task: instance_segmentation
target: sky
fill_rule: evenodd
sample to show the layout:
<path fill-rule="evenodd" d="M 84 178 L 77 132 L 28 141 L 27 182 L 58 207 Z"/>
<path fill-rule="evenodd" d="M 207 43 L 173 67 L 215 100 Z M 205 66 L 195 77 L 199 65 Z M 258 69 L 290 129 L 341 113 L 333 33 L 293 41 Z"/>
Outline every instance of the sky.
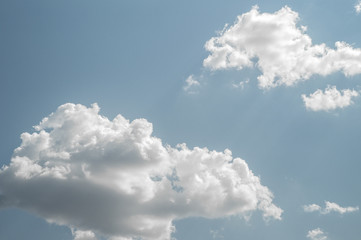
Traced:
<path fill-rule="evenodd" d="M 142 0 L 75 0 L 50 1 L 1 0 L 0 5 L 0 106 L 2 111 L 0 129 L 0 240 L 32 239 L 43 240 L 122 240 L 126 239 L 163 240 L 237 239 L 318 240 L 358 240 L 361 235 L 360 141 L 361 131 L 361 2 L 310 0 L 298 1 L 210 0 L 204 1 Z"/>

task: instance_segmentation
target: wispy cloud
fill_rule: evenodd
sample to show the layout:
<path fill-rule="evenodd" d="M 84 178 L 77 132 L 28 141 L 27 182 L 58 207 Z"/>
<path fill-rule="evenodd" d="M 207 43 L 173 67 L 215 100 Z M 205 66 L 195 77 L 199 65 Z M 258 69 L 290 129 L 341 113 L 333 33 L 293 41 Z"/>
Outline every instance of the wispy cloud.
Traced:
<path fill-rule="evenodd" d="M 233 158 L 230 150 L 219 152 L 197 147 L 190 149 L 184 144 L 173 147 L 163 145 L 161 139 L 152 136 L 153 125 L 145 119 L 137 119 L 130 121 L 119 115 L 111 120 L 99 114 L 99 107 L 95 104 L 88 108 L 82 105 L 69 103 L 61 106 L 37 125 L 34 133 L 22 133 L 22 144 L 16 149 L 9 165 L 0 170 L 0 188 L 1 198 L 7 205 L 24 209 L 43 217 L 51 222 L 71 226 L 75 240 L 93 239 L 96 234 L 103 234 L 110 237 L 154 239 L 169 239 L 174 229 L 173 220 L 194 216 L 209 218 L 215 218 L 236 215 L 246 215 L 255 210 L 261 210 L 265 219 L 281 219 L 282 210 L 272 203 L 273 195 L 267 187 L 261 185 L 260 178 L 254 175 L 245 161 L 239 158 Z"/>
<path fill-rule="evenodd" d="M 210 230 L 210 235 L 211 235 L 213 239 L 219 239 L 217 240 L 224 239 L 224 235 L 223 237 L 222 233 L 224 230 L 224 228 L 219 229 L 221 230 Z"/>
<path fill-rule="evenodd" d="M 249 83 L 249 79 L 247 79 L 242 81 L 241 81 L 237 83 L 233 83 L 232 86 L 234 88 L 240 89 L 244 89 L 245 85 Z"/>
<path fill-rule="evenodd" d="M 319 212 L 322 214 L 328 214 L 332 212 L 336 212 L 340 214 L 343 214 L 358 211 L 359 209 L 359 207 L 358 206 L 354 207 L 342 207 L 336 203 L 325 201 L 325 206 L 322 210 L 321 206 L 320 206 L 316 204 L 304 205 L 303 208 L 305 212 Z"/>
<path fill-rule="evenodd" d="M 274 13 L 260 13 L 256 5 L 252 10 L 239 16 L 234 24 L 226 27 L 215 37 L 206 42 L 205 47 L 211 54 L 204 60 L 203 65 L 212 70 L 236 68 L 240 70 L 246 67 L 250 67 L 257 66 L 262 73 L 258 78 L 260 88 L 269 88 L 281 85 L 293 85 L 299 81 L 308 79 L 315 74 L 325 76 L 335 72 L 340 71 L 346 76 L 350 76 L 361 73 L 361 49 L 355 48 L 344 42 L 335 42 L 335 49 L 329 48 L 324 44 L 314 45 L 310 36 L 305 33 L 307 29 L 305 26 L 298 26 L 299 17 L 297 12 L 286 6 Z"/>
<path fill-rule="evenodd" d="M 183 89 L 188 93 L 192 94 L 197 93 L 198 87 L 200 86 L 200 82 L 195 79 L 194 75 L 190 75 L 185 81 L 186 84 Z"/>
<path fill-rule="evenodd" d="M 331 87 L 328 87 L 323 91 L 319 89 L 314 92 L 308 96 L 304 94 L 301 96 L 307 109 L 314 111 L 326 111 L 333 110 L 339 108 L 343 108 L 353 104 L 352 98 L 358 96 L 359 94 L 356 90 L 345 89 L 340 91 L 336 89 L 336 85 Z"/>

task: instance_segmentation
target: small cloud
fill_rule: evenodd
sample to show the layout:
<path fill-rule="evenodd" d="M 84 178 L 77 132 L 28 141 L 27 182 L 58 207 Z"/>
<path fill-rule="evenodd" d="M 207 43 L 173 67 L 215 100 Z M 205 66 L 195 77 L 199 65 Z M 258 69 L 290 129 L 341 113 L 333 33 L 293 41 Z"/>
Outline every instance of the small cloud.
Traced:
<path fill-rule="evenodd" d="M 303 206 L 303 208 L 305 212 L 309 212 L 320 211 L 321 209 L 321 207 L 319 205 L 315 204 L 309 204 L 311 205 L 307 205 Z"/>
<path fill-rule="evenodd" d="M 94 233 L 91 231 L 86 231 L 76 230 L 72 229 L 72 234 L 74 238 L 74 240 L 97 240 L 97 238 L 96 238 Z"/>
<path fill-rule="evenodd" d="M 359 207 L 358 206 L 354 207 L 342 207 L 336 203 L 325 201 L 325 208 L 322 209 L 319 205 L 316 204 L 304 205 L 303 208 L 305 212 L 319 212 L 322 214 L 328 214 L 332 212 L 337 212 L 341 214 L 343 214 L 358 211 L 359 209 Z"/>
<path fill-rule="evenodd" d="M 193 94 L 198 92 L 196 91 L 199 86 L 200 86 L 200 82 L 195 79 L 194 75 L 191 75 L 185 80 L 186 84 L 183 89 L 188 93 Z"/>
<path fill-rule="evenodd" d="M 319 228 L 316 229 L 308 231 L 307 237 L 311 239 L 312 240 L 327 240 L 327 237 L 323 231 Z"/>
<path fill-rule="evenodd" d="M 358 12 L 358 15 L 361 11 L 361 0 L 359 0 L 358 3 L 356 3 L 354 7 L 357 14 Z"/>
<path fill-rule="evenodd" d="M 324 92 L 320 88 L 313 93 L 308 96 L 302 94 L 301 96 L 307 109 L 314 111 L 325 111 L 334 110 L 338 108 L 343 108 L 353 104 L 352 97 L 355 97 L 359 95 L 358 91 L 346 89 L 339 91 L 336 89 L 336 85 L 331 87 L 327 87 Z"/>
<path fill-rule="evenodd" d="M 238 83 L 232 83 L 232 87 L 238 89 L 238 88 L 240 89 L 244 89 L 245 85 L 249 83 L 249 79 L 245 79 L 247 80 L 241 81 Z"/>

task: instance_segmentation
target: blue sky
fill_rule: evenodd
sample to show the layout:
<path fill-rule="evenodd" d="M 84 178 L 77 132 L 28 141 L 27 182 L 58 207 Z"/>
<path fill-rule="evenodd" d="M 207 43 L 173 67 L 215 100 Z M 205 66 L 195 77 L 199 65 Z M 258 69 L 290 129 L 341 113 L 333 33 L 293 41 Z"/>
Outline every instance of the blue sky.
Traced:
<path fill-rule="evenodd" d="M 156 234 L 154 238 L 133 229 L 143 218 L 133 221 L 117 216 L 111 217 L 101 211 L 112 194 L 97 185 L 92 190 L 94 199 L 100 195 L 98 215 L 64 213 L 61 209 L 91 206 L 82 190 L 91 185 L 74 185 L 74 191 L 80 190 L 75 202 L 63 188 L 60 199 L 41 199 L 57 187 L 62 187 L 51 174 L 44 177 L 32 166 L 21 168 L 12 162 L 25 163 L 25 157 L 36 163 L 33 153 L 42 143 L 32 139 L 27 143 L 19 138 L 22 133 L 39 133 L 41 128 L 49 133 L 66 113 L 56 109 L 62 105 L 71 112 L 69 125 L 75 130 L 54 133 L 50 138 L 59 140 L 59 148 L 68 144 L 67 139 L 75 139 L 75 132 L 81 135 L 85 129 L 97 129 L 105 123 L 93 120 L 100 115 L 112 120 L 119 114 L 131 121 L 142 118 L 153 124 L 153 132 L 150 139 L 141 134 L 150 128 L 143 120 L 124 128 L 140 131 L 141 138 L 147 138 L 158 152 L 166 151 L 168 157 L 150 158 L 155 165 L 145 172 L 140 168 L 119 168 L 131 180 L 123 179 L 118 188 L 125 190 L 134 183 L 140 190 L 140 197 L 156 199 L 160 204 L 166 197 L 176 205 L 167 210 L 151 208 L 146 209 L 152 221 L 169 220 L 177 229 L 171 236 L 177 239 L 266 239 L 357 240 L 361 234 L 359 205 L 361 201 L 360 151 L 361 89 L 361 33 L 360 29 L 361 15 L 356 12 L 356 1 L 159 1 L 101 1 L 85 0 L 44 1 L 2 0 L 0 4 L 0 91 L 2 115 L 0 127 L 1 132 L 0 165 L 11 166 L 0 173 L 0 238 L 5 240 L 18 239 L 90 240 L 117 237 L 142 237 L 146 239 L 169 238 L 162 229 L 149 231 Z M 216 197 L 220 188 L 203 189 L 203 185 L 194 185 L 192 181 L 187 182 L 187 176 L 201 176 L 194 166 L 204 158 L 203 170 L 208 173 L 214 171 L 207 150 L 196 151 L 197 147 L 216 151 L 224 159 L 228 159 L 224 149 L 231 149 L 233 158 L 232 165 L 239 158 L 244 159 L 250 170 L 244 186 L 265 187 L 270 191 L 259 190 L 273 201 L 264 210 L 251 204 L 251 200 L 262 202 L 265 198 L 252 192 L 239 192 L 218 203 L 225 209 L 209 208 L 211 196 Z M 195 205 L 190 208 L 180 206 L 176 194 L 154 188 L 159 195 L 151 196 L 140 177 L 158 168 L 166 183 L 178 184 L 167 171 L 174 168 L 178 170 L 180 187 Z M 274 17 L 243 32 L 244 24 L 237 22 L 237 16 L 249 16 L 251 11 L 260 20 L 267 14 Z M 217 49 L 212 51 L 204 45 L 212 38 L 218 38 L 216 46 L 227 49 L 228 58 L 217 57 Z M 41 160 L 55 167 L 64 157 L 49 157 L 50 147 L 42 149 Z M 226 162 L 218 166 L 227 179 L 236 180 L 233 175 L 236 171 Z M 90 162 L 95 153 L 85 151 L 74 160 L 92 167 Z M 295 35 L 306 47 L 283 49 L 283 41 L 293 41 Z M 282 210 L 281 219 L 274 212 L 270 219 L 264 219 L 264 214 L 274 206 Z M 53 112 L 59 113 L 51 118 L 56 123 L 45 123 L 38 130 L 33 128 Z M 109 227 L 114 219 L 128 221 L 130 226 L 115 227 Z M 269 85 L 261 85 L 258 76 L 276 76 Z M 251 62 L 251 66 L 232 59 L 232 54 L 239 54 Z M 144 214 L 142 200 L 129 215 Z M 109 159 L 105 156 L 98 165 L 93 168 L 105 169 Z M 127 150 L 126 146 L 134 144 L 133 139 L 122 138 L 127 144 L 114 148 Z M 336 42 L 348 43 L 343 52 L 335 47 Z M 95 181 L 106 180 L 108 176 L 101 171 Z M 279 20 L 275 33 L 267 24 Z M 287 16 L 298 14 L 295 27 Z M 187 143 L 188 150 L 180 150 L 176 146 L 181 143 Z M 121 151 L 114 155 L 120 162 L 125 161 Z M 253 27 L 256 18 L 250 18 L 243 21 Z M 236 185 L 226 188 L 222 192 L 238 190 Z M 115 204 L 118 211 L 128 207 L 121 204 Z M 197 199 L 188 190 L 202 193 Z M 95 109 L 93 102 L 101 107 L 99 113 L 90 109 Z M 321 46 L 323 52 L 316 53 L 314 46 Z M 191 78 L 193 83 L 188 89 L 186 79 Z M 107 143 L 108 136 L 94 146 Z M 204 62 L 209 56 L 213 59 L 208 65 Z M 278 18 L 278 12 L 283 10 L 285 15 Z M 182 161 L 189 162 L 183 170 Z M 309 45 L 305 35 L 313 40 Z M 80 141 L 81 150 L 87 147 Z M 50 183 L 41 186 L 43 179 Z M 295 65 L 288 56 L 294 56 Z M 190 157 L 181 157 L 188 151 Z M 81 104 L 76 107 L 65 103 Z"/>

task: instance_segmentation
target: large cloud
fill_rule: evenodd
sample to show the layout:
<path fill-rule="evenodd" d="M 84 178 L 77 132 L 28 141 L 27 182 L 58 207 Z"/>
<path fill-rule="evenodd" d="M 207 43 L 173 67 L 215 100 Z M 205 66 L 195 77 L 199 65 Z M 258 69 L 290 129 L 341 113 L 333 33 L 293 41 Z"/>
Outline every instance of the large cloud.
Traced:
<path fill-rule="evenodd" d="M 324 44 L 313 45 L 311 39 L 306 33 L 306 27 L 302 26 L 298 26 L 298 13 L 293 11 L 287 6 L 274 13 L 259 13 L 257 5 L 250 11 L 241 15 L 233 25 L 224 29 L 219 36 L 211 38 L 204 46 L 211 53 L 203 62 L 204 66 L 213 70 L 234 68 L 239 69 L 246 67 L 252 67 L 256 62 L 256 65 L 262 73 L 258 78 L 260 88 L 268 88 L 280 85 L 292 85 L 301 80 L 308 79 L 315 74 L 324 76 L 339 71 L 343 72 L 346 76 L 349 76 L 361 73 L 361 49 L 356 49 L 344 42 L 335 42 L 335 49 L 331 49 Z"/>
<path fill-rule="evenodd" d="M 273 196 L 267 187 L 261 185 L 259 177 L 255 176 L 242 158 L 233 158 L 230 150 L 218 152 L 196 147 L 190 150 L 184 143 L 174 148 L 163 145 L 160 139 L 152 136 L 152 124 L 143 118 L 130 122 L 119 114 L 112 121 L 98 114 L 100 108 L 95 104 L 88 108 L 82 105 L 64 104 L 34 127 L 37 132 L 21 134 L 22 143 L 14 152 L 9 166 L 4 166 L 0 172 L 0 199 L 2 206 L 13 206 L 24 209 L 41 216 L 51 222 L 69 226 L 72 230 L 75 239 L 95 239 L 94 233 L 102 234 L 113 239 L 130 239 L 134 237 L 140 237 L 144 239 L 169 239 L 173 229 L 172 220 L 195 216 L 210 218 L 216 218 L 234 215 L 242 215 L 258 209 L 262 211 L 264 218 L 280 219 L 282 210 L 272 203 Z"/>

